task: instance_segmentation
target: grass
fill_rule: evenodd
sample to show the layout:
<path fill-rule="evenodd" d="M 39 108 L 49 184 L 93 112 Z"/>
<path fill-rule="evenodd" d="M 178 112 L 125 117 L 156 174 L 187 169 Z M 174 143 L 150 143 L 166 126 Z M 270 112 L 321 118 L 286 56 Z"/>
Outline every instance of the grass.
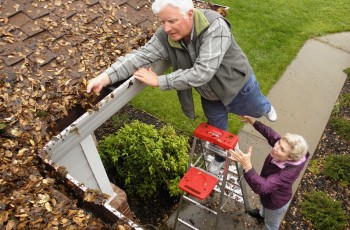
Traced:
<path fill-rule="evenodd" d="M 211 2 L 230 7 L 227 18 L 232 24 L 232 30 L 237 41 L 248 57 L 260 84 L 263 93 L 267 95 L 270 90 L 286 69 L 306 41 L 311 38 L 327 34 L 345 31 L 350 31 L 350 7 L 349 0 L 269 0 L 265 1 L 255 0 L 248 1 L 240 0 L 216 0 Z M 189 119 L 183 115 L 176 95 L 176 91 L 161 91 L 157 88 L 148 87 L 131 101 L 133 105 L 145 111 L 166 122 L 170 123 L 179 129 L 189 133 L 192 133 L 196 126 L 201 122 L 206 121 L 205 117 L 201 108 L 199 96 L 195 94 L 196 113 L 198 117 L 194 120 Z M 232 114 L 229 119 L 229 131 L 233 133 L 238 133 L 243 124 Z"/>

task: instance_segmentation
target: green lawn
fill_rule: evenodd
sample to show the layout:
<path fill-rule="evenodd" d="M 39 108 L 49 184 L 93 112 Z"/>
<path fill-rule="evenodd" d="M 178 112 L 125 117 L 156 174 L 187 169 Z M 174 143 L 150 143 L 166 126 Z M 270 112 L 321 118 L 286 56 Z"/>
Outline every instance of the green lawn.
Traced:
<path fill-rule="evenodd" d="M 306 41 L 311 38 L 337 32 L 346 31 L 350 31 L 350 4 L 349 0 L 269 0 L 265 1 L 257 0 L 246 1 L 242 0 L 217 0 L 211 2 L 230 7 L 227 18 L 231 23 L 233 27 L 233 33 L 238 43 L 247 55 L 253 68 L 264 94 L 267 95 L 269 91 L 278 80 L 288 66 Z M 195 98 L 197 118 L 193 121 L 183 115 L 176 95 L 176 91 L 161 91 L 157 88 L 148 87 L 131 101 L 133 105 L 149 113 L 162 120 L 170 123 L 179 129 L 189 133 L 192 133 L 196 126 L 201 122 L 206 120 L 202 111 L 200 101 L 197 94 Z M 232 114 L 229 121 L 229 131 L 233 133 L 238 133 L 243 124 Z"/>

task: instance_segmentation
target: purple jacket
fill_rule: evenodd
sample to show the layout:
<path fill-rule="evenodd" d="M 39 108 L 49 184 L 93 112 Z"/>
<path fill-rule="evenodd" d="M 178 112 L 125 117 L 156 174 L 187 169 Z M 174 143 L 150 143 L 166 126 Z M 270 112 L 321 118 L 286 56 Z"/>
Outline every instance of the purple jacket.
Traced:
<path fill-rule="evenodd" d="M 269 154 L 265 160 L 260 176 L 258 174 L 253 168 L 243 175 L 249 185 L 255 193 L 259 194 L 261 202 L 264 207 L 268 209 L 275 210 L 280 208 L 287 204 L 291 200 L 292 196 L 292 186 L 294 182 L 298 177 L 300 173 L 304 167 L 310 155 L 309 152 L 306 155 L 306 160 L 298 165 L 286 165 L 286 167 L 282 169 L 278 167 L 278 166 L 271 162 L 272 158 Z M 269 144 L 273 147 L 275 143 L 281 139 L 281 136 L 277 133 L 271 128 L 265 125 L 258 121 L 256 121 L 253 126 L 259 132 L 266 138 Z"/>

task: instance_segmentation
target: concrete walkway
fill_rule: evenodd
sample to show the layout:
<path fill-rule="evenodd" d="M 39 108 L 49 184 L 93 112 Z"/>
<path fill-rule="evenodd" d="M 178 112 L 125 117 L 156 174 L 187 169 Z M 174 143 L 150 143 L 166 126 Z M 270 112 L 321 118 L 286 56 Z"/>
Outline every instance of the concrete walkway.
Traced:
<path fill-rule="evenodd" d="M 288 67 L 280 79 L 271 90 L 267 97 L 274 106 L 278 114 L 278 119 L 275 123 L 268 122 L 265 118 L 259 119 L 270 126 L 282 135 L 288 132 L 300 134 L 305 137 L 309 144 L 309 152 L 313 154 L 323 133 L 325 127 L 347 76 L 343 71 L 350 66 L 350 32 L 345 32 L 325 36 L 312 39 L 306 42 L 294 60 Z M 265 159 L 271 148 L 262 136 L 258 133 L 249 125 L 245 125 L 238 135 L 240 148 L 246 152 L 249 146 L 253 146 L 253 155 L 252 160 L 254 168 L 259 172 Z M 227 210 L 220 221 L 218 229 L 260 229 L 262 226 L 257 226 L 252 218 L 242 210 Z M 190 218 L 199 229 L 213 229 L 209 227 L 210 217 L 202 213 L 198 208 L 190 205 L 180 212 L 181 216 Z M 173 228 L 174 215 L 168 219 L 168 226 Z M 301 175 L 293 188 L 294 193 L 302 177 Z M 228 202 L 224 207 L 237 206 L 233 203 Z M 179 224 L 177 229 L 189 229 Z M 252 192 L 250 197 L 257 197 Z M 200 227 L 204 220 L 207 222 Z M 216 215 L 211 215 L 214 220 Z M 251 205 L 255 206 L 256 202 Z M 207 216 L 203 219 L 203 215 Z"/>

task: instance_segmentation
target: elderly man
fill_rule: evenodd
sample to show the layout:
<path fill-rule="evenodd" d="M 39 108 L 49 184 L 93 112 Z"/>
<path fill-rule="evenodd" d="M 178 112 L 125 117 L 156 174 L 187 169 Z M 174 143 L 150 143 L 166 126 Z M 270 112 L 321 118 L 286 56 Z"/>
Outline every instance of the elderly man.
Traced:
<path fill-rule="evenodd" d="M 127 78 L 133 75 L 137 79 L 150 86 L 158 87 L 162 90 L 177 90 L 179 100 L 184 113 L 191 118 L 195 118 L 192 94 L 192 88 L 196 89 L 201 97 L 202 107 L 209 124 L 226 131 L 228 124 L 228 113 L 233 113 L 239 115 L 247 115 L 258 118 L 265 115 L 271 122 L 277 120 L 277 115 L 270 103 L 261 92 L 253 71 L 246 56 L 237 44 L 232 34 L 229 22 L 217 12 L 210 10 L 195 9 L 192 0 L 155 0 L 152 5 L 153 12 L 158 16 L 161 26 L 146 45 L 118 59 L 111 67 L 95 78 L 90 80 L 86 92 L 99 92 L 103 87 Z M 161 60 L 165 60 L 174 68 L 172 73 L 158 76 L 149 66 Z M 217 175 L 223 165 L 224 161 L 222 157 L 217 156 L 210 164 L 209 171 Z"/>

